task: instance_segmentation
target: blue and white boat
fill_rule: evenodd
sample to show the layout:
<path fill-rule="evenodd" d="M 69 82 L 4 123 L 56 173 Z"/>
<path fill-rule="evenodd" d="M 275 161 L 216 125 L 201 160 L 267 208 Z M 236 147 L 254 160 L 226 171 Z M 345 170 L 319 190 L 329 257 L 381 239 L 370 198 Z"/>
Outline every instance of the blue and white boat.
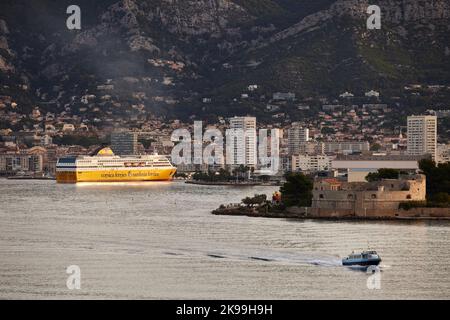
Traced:
<path fill-rule="evenodd" d="M 378 265 L 382 261 L 381 258 L 376 251 L 364 251 L 360 253 L 354 253 L 350 254 L 347 258 L 342 259 L 342 264 L 345 266 L 363 266 Z"/>

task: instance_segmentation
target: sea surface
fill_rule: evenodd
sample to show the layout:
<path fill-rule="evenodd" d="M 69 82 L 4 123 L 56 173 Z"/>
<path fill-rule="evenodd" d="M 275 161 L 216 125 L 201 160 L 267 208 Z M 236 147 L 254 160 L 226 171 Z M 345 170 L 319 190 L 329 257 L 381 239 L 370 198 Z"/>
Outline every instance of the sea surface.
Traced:
<path fill-rule="evenodd" d="M 209 213 L 223 203 L 236 203 L 246 196 L 262 193 L 272 194 L 274 187 L 238 187 L 189 185 L 182 182 L 130 183 L 59 185 L 52 181 L 19 181 L 0 179 L 0 298 L 9 299 L 297 299 L 450 299 L 450 222 L 422 221 L 388 222 L 342 222 L 215 216 Z M 369 248 L 378 250 L 383 259 L 380 272 L 372 275 L 363 270 L 343 267 L 340 260 L 354 250 Z M 81 286 L 79 290 L 68 290 L 66 268 L 73 265 L 79 266 L 81 273 Z"/>

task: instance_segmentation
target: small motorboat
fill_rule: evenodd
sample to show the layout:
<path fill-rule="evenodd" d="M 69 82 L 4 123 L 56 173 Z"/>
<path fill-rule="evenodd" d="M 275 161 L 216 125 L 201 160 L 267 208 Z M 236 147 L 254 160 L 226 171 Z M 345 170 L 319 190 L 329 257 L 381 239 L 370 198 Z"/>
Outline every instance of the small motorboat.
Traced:
<path fill-rule="evenodd" d="M 354 253 L 354 252 L 347 257 L 343 259 L 342 260 L 342 264 L 345 266 L 369 266 L 373 265 L 377 266 L 381 262 L 381 258 L 376 251 L 364 251 L 360 253 Z"/>

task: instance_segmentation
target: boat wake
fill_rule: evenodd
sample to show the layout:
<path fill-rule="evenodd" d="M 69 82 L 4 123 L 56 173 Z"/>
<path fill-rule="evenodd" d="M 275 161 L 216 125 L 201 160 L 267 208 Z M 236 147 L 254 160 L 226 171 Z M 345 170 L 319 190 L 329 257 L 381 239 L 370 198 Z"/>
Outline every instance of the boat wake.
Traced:
<path fill-rule="evenodd" d="M 350 270 L 355 271 L 368 272 L 368 270 L 369 266 L 363 266 L 356 265 L 352 266 L 345 266 Z M 386 265 L 380 264 L 378 267 L 380 272 L 383 272 L 390 268 L 392 268 L 388 265 Z"/>
<path fill-rule="evenodd" d="M 314 254 L 316 253 L 301 253 L 288 251 L 260 250 L 248 250 L 230 251 L 226 250 L 216 251 L 207 251 L 205 252 L 193 250 L 179 249 L 181 250 L 175 250 L 168 252 L 164 252 L 166 255 L 192 257 L 205 257 L 220 260 L 228 260 L 251 261 L 263 263 L 291 264 L 296 265 L 312 265 L 326 267 L 337 267 L 342 266 L 341 259 L 337 256 Z"/>

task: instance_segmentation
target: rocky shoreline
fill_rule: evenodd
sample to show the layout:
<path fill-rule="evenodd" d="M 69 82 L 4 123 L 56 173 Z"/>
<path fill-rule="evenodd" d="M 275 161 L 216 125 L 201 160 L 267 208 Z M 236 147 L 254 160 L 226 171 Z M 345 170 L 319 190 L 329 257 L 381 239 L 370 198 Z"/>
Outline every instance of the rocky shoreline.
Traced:
<path fill-rule="evenodd" d="M 397 216 L 367 216 L 369 217 L 347 215 L 339 216 L 338 215 L 332 216 L 323 216 L 308 214 L 307 212 L 309 208 L 288 208 L 282 211 L 275 211 L 261 210 L 255 207 L 251 208 L 243 206 L 231 205 L 227 206 L 222 206 L 219 208 L 212 211 L 212 214 L 217 215 L 240 216 L 268 218 L 296 219 L 307 220 L 317 220 L 340 221 L 400 221 L 423 220 L 441 220 L 450 221 L 450 216 L 424 216 L 404 215 L 400 214 Z M 403 210 L 399 210 L 399 214 L 403 212 Z"/>

